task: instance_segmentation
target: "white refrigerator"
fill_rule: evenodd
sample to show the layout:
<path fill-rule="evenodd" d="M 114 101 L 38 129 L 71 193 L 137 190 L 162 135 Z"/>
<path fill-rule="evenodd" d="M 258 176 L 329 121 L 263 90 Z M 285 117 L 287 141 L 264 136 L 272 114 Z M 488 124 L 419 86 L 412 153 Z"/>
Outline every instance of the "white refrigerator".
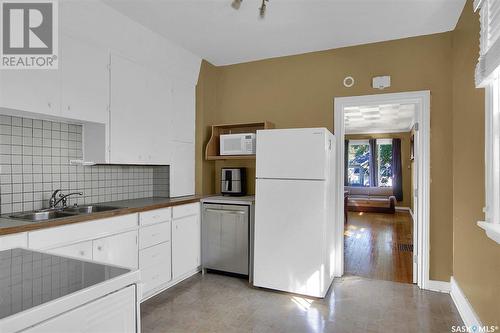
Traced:
<path fill-rule="evenodd" d="M 324 297 L 333 281 L 335 264 L 335 156 L 334 152 L 335 138 L 326 128 L 303 128 L 299 129 L 278 129 L 257 131 L 254 257 L 254 286 L 317 297 Z"/>

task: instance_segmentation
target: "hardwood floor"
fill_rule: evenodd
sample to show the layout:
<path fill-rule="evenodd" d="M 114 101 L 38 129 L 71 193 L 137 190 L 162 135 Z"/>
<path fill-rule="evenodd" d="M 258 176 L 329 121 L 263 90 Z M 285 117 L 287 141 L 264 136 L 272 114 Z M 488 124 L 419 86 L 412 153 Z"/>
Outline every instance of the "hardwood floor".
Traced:
<path fill-rule="evenodd" d="M 412 283 L 412 253 L 412 233 L 413 225 L 411 216 L 406 212 L 397 212 L 393 214 L 349 212 L 348 222 L 345 226 L 344 240 L 345 274 L 360 276 L 374 279 L 408 283 Z"/>

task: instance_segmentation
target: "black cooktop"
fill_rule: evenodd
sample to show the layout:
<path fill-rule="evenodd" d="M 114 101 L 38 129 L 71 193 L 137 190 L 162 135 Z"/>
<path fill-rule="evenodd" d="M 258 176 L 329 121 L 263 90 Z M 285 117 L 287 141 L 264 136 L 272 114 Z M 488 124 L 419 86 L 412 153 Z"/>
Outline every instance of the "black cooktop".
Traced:
<path fill-rule="evenodd" d="M 0 319 L 70 294 L 129 272 L 131 270 L 74 259 L 23 249 L 16 248 L 10 250 L 0 251 Z"/>

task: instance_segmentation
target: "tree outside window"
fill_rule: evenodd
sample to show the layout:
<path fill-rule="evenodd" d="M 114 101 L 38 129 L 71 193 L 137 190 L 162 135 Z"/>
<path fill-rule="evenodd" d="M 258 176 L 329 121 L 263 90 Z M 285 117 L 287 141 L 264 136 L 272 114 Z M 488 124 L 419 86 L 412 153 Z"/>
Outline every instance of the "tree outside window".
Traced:
<path fill-rule="evenodd" d="M 370 151 L 368 141 L 362 140 L 364 141 L 355 141 L 349 142 L 348 165 L 348 182 L 350 186 L 370 186 L 369 165 L 370 155 Z"/>
<path fill-rule="evenodd" d="M 366 187 L 371 186 L 370 181 L 370 149 L 368 140 L 349 140 L 348 161 L 348 171 L 347 173 L 349 186 L 359 186 Z M 378 182 L 378 187 L 392 187 L 392 139 L 377 139 L 377 149 L 376 153 L 377 167 L 376 169 Z"/>

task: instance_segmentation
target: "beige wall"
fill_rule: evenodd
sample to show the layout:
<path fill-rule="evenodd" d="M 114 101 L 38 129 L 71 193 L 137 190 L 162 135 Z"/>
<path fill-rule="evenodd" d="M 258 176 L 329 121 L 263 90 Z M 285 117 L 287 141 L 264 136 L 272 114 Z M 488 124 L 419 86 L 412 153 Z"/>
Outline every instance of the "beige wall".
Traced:
<path fill-rule="evenodd" d="M 436 280 L 449 280 L 452 273 L 452 156 L 451 62 L 451 32 L 433 35 L 345 48 L 221 67 L 216 68 L 216 103 L 213 123 L 224 123 L 267 120 L 275 123 L 277 128 L 321 126 L 333 130 L 333 101 L 335 97 L 374 94 L 382 92 L 371 88 L 371 77 L 379 75 L 392 75 L 392 87 L 382 93 L 408 91 L 431 90 L 431 125 L 432 129 L 431 148 L 431 223 L 430 277 Z M 215 192 L 216 188 L 208 189 L 206 176 L 216 178 L 205 173 L 197 181 L 197 191 L 206 193 Z M 342 83 L 343 78 L 350 74 L 357 80 L 353 88 L 345 88 Z M 199 79 L 206 83 L 205 68 L 209 66 L 204 61 Z M 197 165 L 202 163 L 202 155 L 197 154 Z"/>
<path fill-rule="evenodd" d="M 402 164 L 403 192 L 403 200 L 397 203 L 397 206 L 404 207 L 410 207 L 411 203 L 411 175 L 410 144 L 410 132 L 405 133 L 401 133 L 372 134 L 356 134 L 346 135 L 346 139 L 351 140 L 368 139 L 401 138 L 401 160 Z"/>
<path fill-rule="evenodd" d="M 215 120 L 216 100 L 216 88 L 217 68 L 204 60 L 201 66 L 198 82 L 196 88 L 196 120 L 195 143 L 195 170 L 196 194 L 212 194 L 215 186 L 215 180 L 213 176 L 214 172 L 214 167 L 213 163 L 204 160 L 205 152 L 205 146 L 210 136 L 210 129 L 209 125 L 213 124 Z"/>
<path fill-rule="evenodd" d="M 491 325 L 500 325 L 500 246 L 486 236 L 483 230 L 476 225 L 476 221 L 483 219 L 482 209 L 485 204 L 484 187 L 484 90 L 474 88 L 474 71 L 479 51 L 479 16 L 473 14 L 471 2 L 467 3 L 453 36 L 453 178 L 454 195 L 453 202 L 453 235 L 454 246 L 453 275 L 484 324 Z"/>

